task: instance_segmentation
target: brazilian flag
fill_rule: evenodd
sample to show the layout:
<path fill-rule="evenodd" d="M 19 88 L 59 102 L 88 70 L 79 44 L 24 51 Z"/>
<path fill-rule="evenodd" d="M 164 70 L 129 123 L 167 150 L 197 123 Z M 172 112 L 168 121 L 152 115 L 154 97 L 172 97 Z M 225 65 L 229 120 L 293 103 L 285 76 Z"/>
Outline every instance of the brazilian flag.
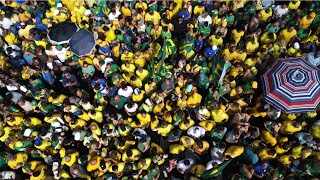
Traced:
<path fill-rule="evenodd" d="M 231 160 L 225 161 L 221 164 L 215 169 L 215 168 L 205 171 L 201 176 L 201 179 L 213 179 L 213 177 L 217 175 L 223 171 L 228 165 L 232 160 L 233 159 L 229 159 Z"/>
<path fill-rule="evenodd" d="M 225 62 L 225 61 L 218 56 L 214 56 L 212 62 L 212 69 L 213 83 L 215 87 L 218 85 L 218 81 L 220 78 Z"/>

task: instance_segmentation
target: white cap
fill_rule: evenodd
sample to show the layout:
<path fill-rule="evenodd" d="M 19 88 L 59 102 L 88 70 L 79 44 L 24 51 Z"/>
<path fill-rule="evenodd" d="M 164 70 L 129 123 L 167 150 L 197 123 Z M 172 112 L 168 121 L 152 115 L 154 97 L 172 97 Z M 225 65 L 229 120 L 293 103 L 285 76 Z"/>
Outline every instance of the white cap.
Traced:
<path fill-rule="evenodd" d="M 145 102 L 146 104 L 151 106 L 152 104 L 152 102 L 149 98 L 145 100 Z"/>
<path fill-rule="evenodd" d="M 63 6 L 62 3 L 58 3 L 57 6 L 57 8 L 61 8 Z"/>
<path fill-rule="evenodd" d="M 74 135 L 74 140 L 79 141 L 80 139 L 80 134 L 81 136 L 80 132 L 75 132 Z"/>
<path fill-rule="evenodd" d="M 297 49 L 301 48 L 300 47 L 299 43 L 297 42 L 294 43 L 294 48 Z"/>
<path fill-rule="evenodd" d="M 208 110 L 206 109 L 200 109 L 199 112 L 201 115 L 204 115 L 208 113 Z"/>
<path fill-rule="evenodd" d="M 57 10 L 54 10 L 53 15 L 55 15 L 55 16 L 59 14 L 59 10 L 55 9 Z"/>
<path fill-rule="evenodd" d="M 213 50 L 217 50 L 217 46 L 215 45 L 213 45 L 212 48 Z"/>
<path fill-rule="evenodd" d="M 32 133 L 31 129 L 27 128 L 27 130 L 26 128 L 23 135 L 26 137 L 30 137 L 31 133 Z"/>
<path fill-rule="evenodd" d="M 140 93 L 140 92 L 139 88 L 135 88 L 134 90 L 134 94 L 139 95 Z"/>
<path fill-rule="evenodd" d="M 85 16 L 89 16 L 91 13 L 91 11 L 90 10 L 86 10 L 84 13 Z"/>

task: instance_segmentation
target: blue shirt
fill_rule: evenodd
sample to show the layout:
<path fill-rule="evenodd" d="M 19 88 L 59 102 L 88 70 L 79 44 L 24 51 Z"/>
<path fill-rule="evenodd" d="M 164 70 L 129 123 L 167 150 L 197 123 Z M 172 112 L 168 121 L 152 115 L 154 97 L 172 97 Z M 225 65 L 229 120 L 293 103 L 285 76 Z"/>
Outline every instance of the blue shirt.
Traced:
<path fill-rule="evenodd" d="M 75 75 L 71 74 L 71 77 L 69 78 L 63 77 L 62 81 L 63 79 L 63 85 L 68 84 L 66 83 L 71 83 L 71 84 L 78 81 L 77 80 L 77 79 Z M 80 85 L 79 84 L 79 81 L 78 84 L 76 86 Z"/>
<path fill-rule="evenodd" d="M 33 55 L 28 55 L 24 54 L 23 57 L 29 64 L 33 64 L 34 55 L 33 57 Z"/>
<path fill-rule="evenodd" d="M 266 174 L 270 167 L 269 163 L 268 162 L 268 167 L 265 169 L 262 168 L 262 164 L 260 163 L 258 163 L 254 165 L 255 172 L 262 175 Z"/>
<path fill-rule="evenodd" d="M 115 97 L 113 96 L 117 95 L 118 88 L 115 86 L 113 86 L 113 90 L 111 91 L 109 91 L 109 96 L 111 97 Z"/>
<path fill-rule="evenodd" d="M 217 50 L 213 50 L 211 46 L 209 47 L 207 47 L 204 52 L 204 55 L 209 58 L 213 57 L 217 52 Z"/>
<path fill-rule="evenodd" d="M 92 79 L 91 83 L 94 88 L 96 85 L 102 86 L 100 85 L 105 85 L 106 84 L 106 80 L 104 78 L 100 78 L 98 83 L 93 80 Z"/>
<path fill-rule="evenodd" d="M 51 71 L 44 72 L 46 71 L 42 71 L 42 75 L 44 80 L 50 84 L 54 84 L 55 80 L 55 79 L 50 72 Z"/>
<path fill-rule="evenodd" d="M 198 49 L 202 47 L 204 43 L 203 40 L 200 40 L 196 39 L 195 42 L 195 48 Z"/>

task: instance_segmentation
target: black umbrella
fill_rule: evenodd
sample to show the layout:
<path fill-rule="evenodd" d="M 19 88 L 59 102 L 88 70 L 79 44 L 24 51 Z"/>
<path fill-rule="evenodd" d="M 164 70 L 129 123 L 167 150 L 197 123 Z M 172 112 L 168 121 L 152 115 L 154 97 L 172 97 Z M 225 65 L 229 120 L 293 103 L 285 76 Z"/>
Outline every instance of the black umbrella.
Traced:
<path fill-rule="evenodd" d="M 69 42 L 70 50 L 75 54 L 80 57 L 90 53 L 94 48 L 96 44 L 94 34 L 89 31 L 85 30 L 79 30 L 79 31 L 75 33 L 72 37 Z"/>
<path fill-rule="evenodd" d="M 79 28 L 78 27 L 75 23 L 69 22 L 62 22 L 53 26 L 48 34 L 48 39 L 49 37 L 50 41 L 57 44 L 61 44 L 68 43 L 71 38 L 75 32 L 77 32 Z"/>

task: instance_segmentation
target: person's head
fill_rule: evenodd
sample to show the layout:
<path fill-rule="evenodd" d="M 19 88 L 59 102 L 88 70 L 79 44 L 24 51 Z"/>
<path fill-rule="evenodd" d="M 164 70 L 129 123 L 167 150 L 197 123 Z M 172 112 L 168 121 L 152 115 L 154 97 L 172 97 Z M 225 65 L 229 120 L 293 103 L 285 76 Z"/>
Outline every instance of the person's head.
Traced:
<path fill-rule="evenodd" d="M 274 149 L 271 149 L 268 151 L 268 155 L 272 156 L 276 154 L 276 151 Z"/>
<path fill-rule="evenodd" d="M 269 164 L 269 162 L 266 161 L 262 162 L 262 166 L 261 164 L 262 169 L 264 169 L 268 168 Z"/>
<path fill-rule="evenodd" d="M 288 29 L 289 32 L 291 32 L 295 29 L 294 26 L 289 26 Z"/>
<path fill-rule="evenodd" d="M 303 138 L 304 140 L 308 142 L 311 141 L 312 141 L 313 137 L 312 135 L 308 134 L 309 135 L 305 135 Z"/>
<path fill-rule="evenodd" d="M 191 164 L 190 161 L 191 160 L 185 159 L 184 162 L 185 165 L 187 166 Z"/>
<path fill-rule="evenodd" d="M 293 126 L 297 128 L 301 127 L 302 125 L 302 123 L 301 122 L 297 122 L 297 121 L 293 123 Z"/>

